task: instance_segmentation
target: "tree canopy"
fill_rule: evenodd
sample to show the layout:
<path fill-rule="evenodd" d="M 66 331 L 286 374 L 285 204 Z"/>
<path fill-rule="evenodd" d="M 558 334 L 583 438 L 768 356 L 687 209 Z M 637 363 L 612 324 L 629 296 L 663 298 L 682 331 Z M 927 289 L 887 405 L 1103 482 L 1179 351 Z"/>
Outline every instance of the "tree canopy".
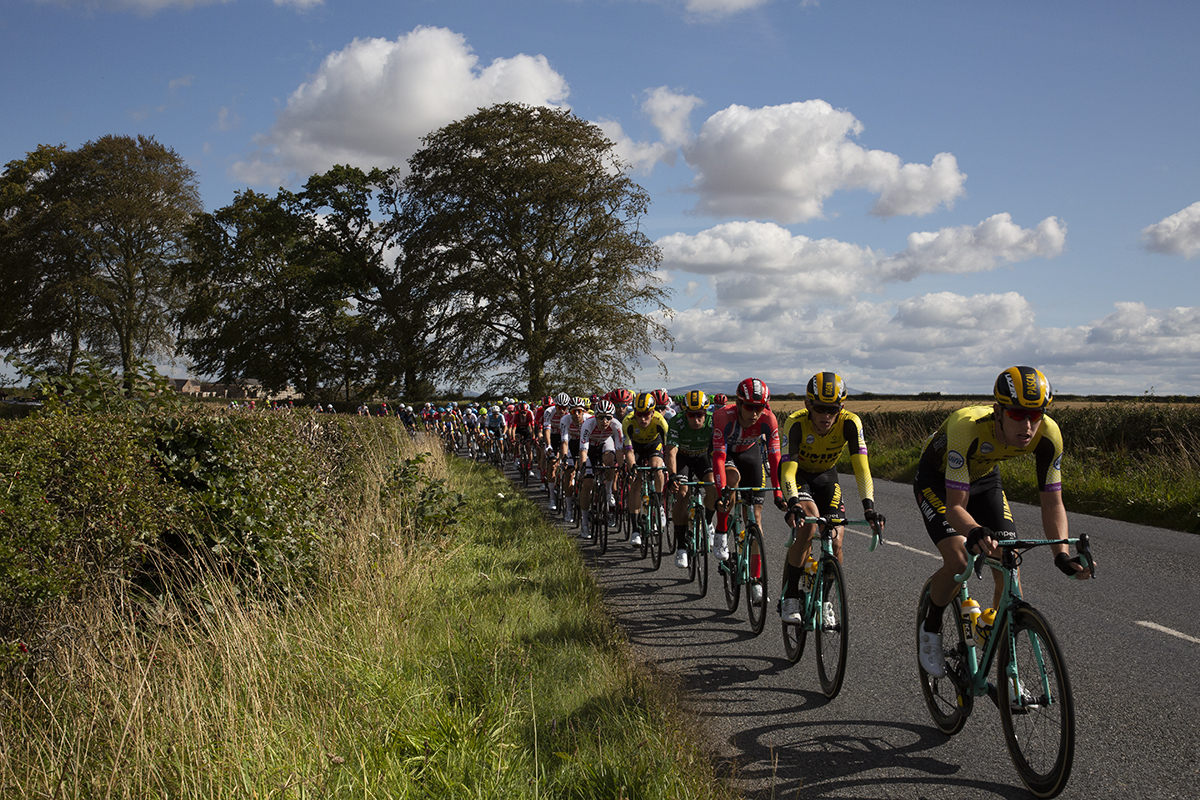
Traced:
<path fill-rule="evenodd" d="M 653 356 L 653 342 L 671 342 L 670 335 L 653 314 L 668 315 L 667 291 L 653 273 L 662 259 L 658 249 L 637 227 L 649 204 L 649 195 L 628 177 L 610 142 L 597 127 L 564 110 L 507 103 L 483 109 L 424 138 L 422 148 L 410 158 L 398 228 L 406 259 L 421 264 L 447 292 L 449 314 L 442 343 L 459 357 L 449 373 L 464 382 L 486 371 L 495 375 L 494 385 L 521 382 L 532 396 L 544 395 L 550 386 L 614 385 L 629 378 L 642 357 Z"/>
<path fill-rule="evenodd" d="M 84 352 L 118 365 L 128 375 L 139 359 L 172 352 L 172 315 L 185 289 L 174 281 L 173 267 L 184 255 L 183 232 L 192 215 L 201 209 L 195 174 L 174 151 L 149 137 L 106 136 L 72 151 L 63 146 L 43 146 L 6 166 L 0 181 L 0 280 L 12 290 L 13 300 L 0 316 L 0 346 L 26 356 L 33 363 L 70 374 Z"/>

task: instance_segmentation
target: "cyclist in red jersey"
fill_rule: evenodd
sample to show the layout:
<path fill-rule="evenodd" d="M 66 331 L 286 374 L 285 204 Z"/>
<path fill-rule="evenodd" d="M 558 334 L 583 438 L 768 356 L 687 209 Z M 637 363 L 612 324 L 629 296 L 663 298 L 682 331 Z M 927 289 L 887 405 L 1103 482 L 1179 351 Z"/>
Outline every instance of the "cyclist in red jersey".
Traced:
<path fill-rule="evenodd" d="M 781 451 L 777 419 L 769 407 L 769 389 L 760 379 L 747 378 L 738 385 L 736 403 L 716 410 L 713 415 L 713 468 L 715 488 L 719 495 L 728 487 L 761 488 L 768 484 L 774 488 L 774 499 L 777 507 L 786 508 L 779 482 Z M 717 533 L 714 540 L 714 555 L 722 561 L 730 557 L 727 539 L 728 513 L 733 503 L 724 496 L 718 504 Z M 762 492 L 754 493 L 752 501 L 755 521 L 761 528 L 763 499 Z M 766 452 L 768 464 L 763 464 L 763 448 Z M 752 564 L 760 554 L 751 553 Z"/>

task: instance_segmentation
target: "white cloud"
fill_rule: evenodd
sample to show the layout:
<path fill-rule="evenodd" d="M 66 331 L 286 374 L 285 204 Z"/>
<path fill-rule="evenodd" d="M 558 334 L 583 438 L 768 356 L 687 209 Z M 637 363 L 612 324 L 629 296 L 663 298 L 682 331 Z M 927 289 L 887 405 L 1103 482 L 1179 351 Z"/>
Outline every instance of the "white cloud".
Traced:
<path fill-rule="evenodd" d="M 832 239 L 813 240 L 770 222 L 751 221 L 723 223 L 693 235 L 678 233 L 662 237 L 656 242 L 663 254 L 663 269 L 714 276 L 719 301 L 744 308 L 774 306 L 794 302 L 849 298 L 863 292 L 875 291 L 885 283 L 912 279 L 924 273 L 968 273 L 993 269 L 1000 265 L 1037 257 L 1052 258 L 1062 253 L 1066 229 L 1056 217 L 1045 218 L 1034 230 L 1019 228 L 1008 214 L 998 214 L 976 225 L 910 234 L 907 249 L 889 257 L 868 248 Z"/>
<path fill-rule="evenodd" d="M 1142 232 L 1143 245 L 1148 251 L 1170 255 L 1181 255 L 1188 259 L 1200 254 L 1200 202 L 1197 202 L 1155 224 L 1146 227 Z"/>
<path fill-rule="evenodd" d="M 701 18 L 720 18 L 740 12 L 752 9 L 769 4 L 773 0 L 686 0 L 685 8 L 689 13 Z"/>
<path fill-rule="evenodd" d="M 952 154 L 937 154 L 930 165 L 905 164 L 893 153 L 865 149 L 849 139 L 864 130 L 862 124 L 848 111 L 836 109 L 821 99 L 753 109 L 735 104 L 711 116 L 702 126 L 698 137 L 683 148 L 685 158 L 697 173 L 693 188 L 699 195 L 697 210 L 710 215 L 771 218 L 789 225 L 822 216 L 824 201 L 837 190 L 866 189 L 880 195 L 871 213 L 881 216 L 926 214 L 962 195 L 965 178 Z"/>
<path fill-rule="evenodd" d="M 1068 328 L 1039 328 L 1031 304 L 1017 293 L 966 296 L 943 292 L 895 302 L 851 302 L 841 308 L 819 311 L 799 307 L 785 309 L 764 317 L 729 308 L 679 310 L 668 325 L 675 338 L 670 385 L 679 386 L 701 381 L 733 383 L 751 374 L 773 383 L 803 384 L 814 372 L 828 368 L 839 372 L 858 390 L 903 392 L 934 391 L 985 393 L 1000 370 L 1015 363 L 1031 363 L 1045 371 L 1058 392 L 1139 394 L 1153 386 L 1158 393 L 1200 394 L 1200 308 L 1149 309 L 1139 303 L 1119 303 L 1112 314 L 1083 326 Z"/>
<path fill-rule="evenodd" d="M 306 11 L 324 4 L 324 0 L 274 0 L 274 5 L 284 7 L 290 6 L 300 11 Z"/>
<path fill-rule="evenodd" d="M 486 106 L 509 101 L 537 105 L 560 105 L 568 95 L 567 81 L 552 69 L 544 56 L 519 55 L 509 58 L 498 58 L 483 68 L 462 35 L 443 28 L 419 27 L 394 41 L 380 38 L 356 39 L 343 49 L 327 56 L 315 76 L 294 91 L 270 131 L 255 138 L 259 151 L 233 167 L 237 177 L 254 185 L 285 183 L 292 175 L 308 176 L 339 163 L 381 167 L 400 166 L 420 147 L 419 138 L 457 119 L 463 118 Z"/>
<path fill-rule="evenodd" d="M 624 131 L 619 122 L 606 119 L 596 123 L 613 143 L 616 154 L 635 171 L 647 173 L 660 161 L 674 166 L 677 149 L 691 138 L 689 118 L 691 111 L 704 103 L 699 97 L 676 93 L 664 86 L 645 90 L 645 97 L 641 109 L 648 116 L 660 135 L 660 141 L 652 143 L 633 141 Z"/>

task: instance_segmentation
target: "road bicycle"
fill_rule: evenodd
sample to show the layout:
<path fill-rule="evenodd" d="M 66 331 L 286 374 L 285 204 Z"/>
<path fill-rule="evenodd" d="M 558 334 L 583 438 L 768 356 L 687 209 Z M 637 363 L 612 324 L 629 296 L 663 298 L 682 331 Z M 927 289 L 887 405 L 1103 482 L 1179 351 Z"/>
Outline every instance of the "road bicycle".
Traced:
<path fill-rule="evenodd" d="M 613 495 L 615 503 L 616 517 L 613 521 L 613 533 L 620 535 L 623 541 L 627 541 L 631 538 L 632 532 L 631 523 L 627 511 L 628 495 L 630 478 L 627 466 L 623 462 L 616 470 L 613 489 Z"/>
<path fill-rule="evenodd" d="M 1083 567 L 1095 570 L 1088 536 L 1050 540 L 1000 540 L 1001 557 L 968 555 L 968 568 L 954 579 L 961 585 L 947 610 L 954 619 L 943 619 L 942 633 L 947 675 L 936 679 L 918 664 L 923 696 L 936 726 L 948 736 L 960 731 L 972 711 L 974 698 L 986 695 L 998 706 L 1008 752 L 1023 782 L 1037 797 L 1051 798 L 1063 791 L 1071 772 L 1075 742 L 1074 706 L 1070 682 L 1060 646 L 1044 616 L 1022 597 L 1018 569 L 1025 551 L 1056 543 L 1074 545 Z M 972 571 L 981 576 L 983 565 L 1000 571 L 1004 581 L 1000 601 L 991 630 L 974 625 L 969 615 L 965 621 L 962 609 L 969 596 L 966 581 Z M 917 646 L 930 602 L 928 581 L 921 593 L 918 607 Z M 998 662 L 995 684 L 987 680 L 993 661 Z"/>
<path fill-rule="evenodd" d="M 592 482 L 592 488 L 588 513 L 589 525 L 589 532 L 599 548 L 599 552 L 603 554 L 607 552 L 610 532 L 608 502 L 604 476 L 606 469 L 602 464 L 597 467 L 593 467 L 592 474 L 588 477 Z"/>
<path fill-rule="evenodd" d="M 838 517 L 804 517 L 797 519 L 788 543 L 790 549 L 800 525 L 817 525 L 813 541 L 813 549 L 819 548 L 819 557 L 815 561 L 815 571 L 809 572 L 807 564 L 812 552 L 806 554 L 800 609 L 803 619 L 801 623 L 782 622 L 782 631 L 786 658 L 794 665 L 802 657 L 808 632 L 813 631 L 818 675 L 823 694 L 830 699 L 836 697 L 844 683 L 848 642 L 849 622 L 848 607 L 843 570 L 833 551 L 833 543 L 837 529 L 848 524 L 862 524 L 867 520 L 848 520 Z M 877 547 L 882 535 L 882 525 L 872 525 L 871 551 Z M 782 590 L 777 607 L 782 615 Z"/>
<path fill-rule="evenodd" d="M 743 585 L 746 593 L 748 616 L 752 632 L 756 636 L 764 630 L 767 604 L 767 571 L 761 527 L 755 522 L 745 518 L 751 505 L 742 500 L 742 494 L 750 492 L 774 491 L 775 487 L 754 488 L 750 487 L 727 487 L 722 498 L 722 502 L 733 502 L 728 514 L 728 538 L 730 554 L 728 559 L 718 564 L 718 571 L 723 577 L 727 608 L 731 614 L 737 611 Z"/>
<path fill-rule="evenodd" d="M 702 488 L 713 486 L 713 482 L 679 480 L 678 484 L 689 488 L 687 511 L 687 540 L 679 545 L 686 547 L 688 554 L 688 568 L 689 582 L 697 582 L 698 597 L 703 598 L 707 594 L 709 570 L 708 569 L 709 539 L 706 509 L 704 505 Z"/>
<path fill-rule="evenodd" d="M 659 472 L 668 473 L 666 467 L 634 466 L 634 474 L 645 473 L 641 475 L 642 497 L 642 512 L 638 520 L 641 536 L 641 558 L 645 559 L 648 553 L 651 558 L 652 569 L 657 571 L 661 565 L 666 517 L 664 496 L 655 488 L 654 473 Z"/>

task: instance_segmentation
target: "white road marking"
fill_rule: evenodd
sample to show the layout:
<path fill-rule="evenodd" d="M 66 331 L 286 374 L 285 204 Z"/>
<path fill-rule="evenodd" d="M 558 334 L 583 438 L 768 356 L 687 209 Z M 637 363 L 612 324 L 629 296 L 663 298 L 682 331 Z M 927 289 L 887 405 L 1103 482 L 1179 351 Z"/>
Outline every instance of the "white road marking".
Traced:
<path fill-rule="evenodd" d="M 1136 621 L 1135 624 L 1155 630 L 1193 643 L 1200 644 L 1200 639 L 1152 622 L 1146 621 Z"/>
<path fill-rule="evenodd" d="M 930 552 L 885 539 L 882 543 L 885 545 L 895 546 L 907 551 L 932 558 L 937 559 L 941 558 L 940 554 Z M 862 536 L 869 538 L 871 534 L 869 530 L 865 532 L 852 528 L 847 527 L 847 530 Z"/>

